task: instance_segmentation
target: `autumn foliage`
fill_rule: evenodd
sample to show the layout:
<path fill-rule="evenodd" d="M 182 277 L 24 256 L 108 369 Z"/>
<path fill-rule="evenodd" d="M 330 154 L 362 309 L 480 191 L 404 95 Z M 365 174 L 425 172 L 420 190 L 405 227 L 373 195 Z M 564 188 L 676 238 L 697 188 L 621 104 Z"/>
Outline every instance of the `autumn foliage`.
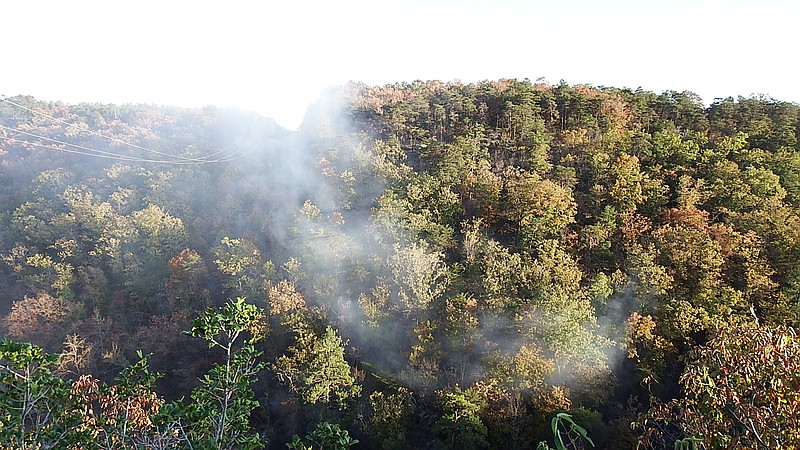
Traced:
<path fill-rule="evenodd" d="M 7 337 L 0 349 L 0 448 L 217 448 L 311 447 L 520 449 L 537 448 L 791 448 L 798 447 L 797 328 L 800 314 L 800 106 L 763 96 L 717 99 L 707 105 L 693 92 L 662 92 L 506 79 L 474 83 L 421 81 L 375 86 L 353 83 L 328 91 L 295 133 L 254 114 L 219 108 L 192 109 L 136 105 L 63 104 L 21 96 L 0 98 L 0 334 Z"/>

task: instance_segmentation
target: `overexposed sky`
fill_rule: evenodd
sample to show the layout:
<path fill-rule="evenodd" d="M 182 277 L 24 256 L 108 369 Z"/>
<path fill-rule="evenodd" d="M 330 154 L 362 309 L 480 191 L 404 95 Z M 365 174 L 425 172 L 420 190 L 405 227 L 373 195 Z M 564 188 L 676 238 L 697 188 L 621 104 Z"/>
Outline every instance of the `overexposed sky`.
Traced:
<path fill-rule="evenodd" d="M 325 87 L 353 80 L 373 84 L 432 79 L 469 82 L 503 78 L 524 78 L 645 89 L 654 91 L 689 90 L 697 93 L 708 103 L 718 97 L 758 94 L 800 103 L 797 51 L 800 3 L 795 0 L 525 0 L 426 0 L 385 1 L 377 0 L 188 1 L 174 0 L 11 0 L 0 4 L 0 95 L 28 94 L 40 99 L 69 102 L 150 103 L 195 107 L 209 105 L 234 106 L 271 116 L 287 128 L 297 128 L 307 107 Z"/>

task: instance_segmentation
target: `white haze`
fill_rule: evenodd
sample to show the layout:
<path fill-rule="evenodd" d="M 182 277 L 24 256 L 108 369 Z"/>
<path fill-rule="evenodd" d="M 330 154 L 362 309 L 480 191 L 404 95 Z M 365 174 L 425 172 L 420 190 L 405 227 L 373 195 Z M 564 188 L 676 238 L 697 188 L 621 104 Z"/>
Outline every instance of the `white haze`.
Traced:
<path fill-rule="evenodd" d="M 0 95 L 32 95 L 41 99 L 69 102 L 148 103 L 195 107 L 209 105 L 234 106 L 271 116 L 288 129 L 298 128 L 307 107 L 325 87 L 353 80 L 374 84 L 430 79 L 472 81 L 503 78 L 544 78 L 548 81 L 663 90 L 696 91 L 707 103 L 718 97 L 759 94 L 800 103 L 800 84 L 795 81 L 794 21 L 800 14 L 796 1 L 680 0 L 672 2 L 610 1 L 430 1 L 376 2 L 349 0 L 338 2 L 162 1 L 36 0 L 6 2 L 2 8 L 3 69 L 0 73 Z"/>

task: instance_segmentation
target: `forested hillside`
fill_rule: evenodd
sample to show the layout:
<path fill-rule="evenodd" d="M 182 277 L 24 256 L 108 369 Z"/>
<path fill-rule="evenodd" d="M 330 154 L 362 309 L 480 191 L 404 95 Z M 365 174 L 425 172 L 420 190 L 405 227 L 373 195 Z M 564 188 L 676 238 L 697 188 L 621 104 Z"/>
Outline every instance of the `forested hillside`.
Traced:
<path fill-rule="evenodd" d="M 0 97 L 0 318 L 0 448 L 431 449 L 620 448 L 794 448 L 800 446 L 800 349 L 795 333 L 800 311 L 800 105 L 760 97 L 717 100 L 706 108 L 695 94 L 500 80 L 475 84 L 419 82 L 380 86 L 353 84 L 327 92 L 309 111 L 299 131 L 290 132 L 255 114 L 210 107 L 200 110 L 138 105 L 63 104 L 26 97 Z"/>

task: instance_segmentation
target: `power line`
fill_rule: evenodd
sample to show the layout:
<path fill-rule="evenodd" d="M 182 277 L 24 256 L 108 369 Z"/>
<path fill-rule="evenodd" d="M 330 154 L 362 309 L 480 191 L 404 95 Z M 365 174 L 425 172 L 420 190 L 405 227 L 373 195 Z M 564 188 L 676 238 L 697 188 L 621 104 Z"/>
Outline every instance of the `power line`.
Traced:
<path fill-rule="evenodd" d="M 197 162 L 206 161 L 209 156 L 198 158 L 193 158 L 170 154 L 150 149 L 134 144 L 91 130 L 80 130 L 82 131 L 105 139 L 134 148 L 162 156 L 188 161 L 192 161 Z M 63 125 L 80 129 L 76 125 L 42 112 L 33 109 L 12 101 L 6 98 L 0 98 L 1 101 L 13 106 L 17 107 L 32 113 L 49 119 Z"/>
<path fill-rule="evenodd" d="M 125 157 L 122 155 L 106 155 L 91 153 L 87 153 L 67 148 L 56 147 L 33 142 L 25 140 L 20 140 L 13 138 L 4 137 L 0 136 L 0 138 L 11 143 L 17 143 L 33 147 L 50 150 L 86 156 L 132 162 L 151 163 L 178 165 L 197 165 L 217 163 L 225 163 L 234 161 L 243 158 L 252 152 L 247 152 L 231 157 L 223 159 L 199 161 L 168 161 L 154 160 L 142 158 Z"/>
<path fill-rule="evenodd" d="M 235 145 L 240 141 L 238 140 L 237 140 L 220 150 L 216 152 L 206 155 L 202 157 L 204 161 L 208 161 L 208 158 L 211 158 L 223 153 Z"/>
<path fill-rule="evenodd" d="M 0 125 L 0 129 L 32 137 L 40 140 L 52 142 L 56 144 L 73 148 L 56 147 L 26 140 L 21 140 L 4 136 L 0 137 L 8 142 L 15 142 L 39 148 L 93 157 L 123 161 L 149 163 L 180 165 L 194 165 L 231 162 L 242 158 L 250 154 L 253 150 L 234 156 L 232 154 L 226 157 L 217 159 L 202 159 L 192 158 L 188 161 L 162 160 L 135 157 L 108 152 L 43 136 L 33 133 L 17 130 Z M 235 145 L 236 141 L 220 151 L 212 155 L 220 154 Z"/>
<path fill-rule="evenodd" d="M 99 154 L 81 152 L 76 150 L 45 145 L 25 140 L 20 140 L 13 138 L 2 137 L 5 141 L 12 143 L 18 143 L 27 146 L 51 150 L 62 152 L 94 157 L 124 161 L 137 162 L 161 162 L 156 160 L 136 159 L 129 159 L 118 156 L 114 156 Z"/>
<path fill-rule="evenodd" d="M 70 143 L 47 137 L 24 131 L 18 130 L 0 125 L 0 129 L 36 138 L 41 140 L 53 142 L 59 144 L 93 152 L 95 152 L 97 156 L 103 156 L 109 158 L 129 160 L 135 160 L 136 158 L 131 156 L 121 155 L 112 152 L 108 152 Z M 25 142 L 29 144 L 33 144 L 28 141 L 16 141 L 21 142 Z"/>

